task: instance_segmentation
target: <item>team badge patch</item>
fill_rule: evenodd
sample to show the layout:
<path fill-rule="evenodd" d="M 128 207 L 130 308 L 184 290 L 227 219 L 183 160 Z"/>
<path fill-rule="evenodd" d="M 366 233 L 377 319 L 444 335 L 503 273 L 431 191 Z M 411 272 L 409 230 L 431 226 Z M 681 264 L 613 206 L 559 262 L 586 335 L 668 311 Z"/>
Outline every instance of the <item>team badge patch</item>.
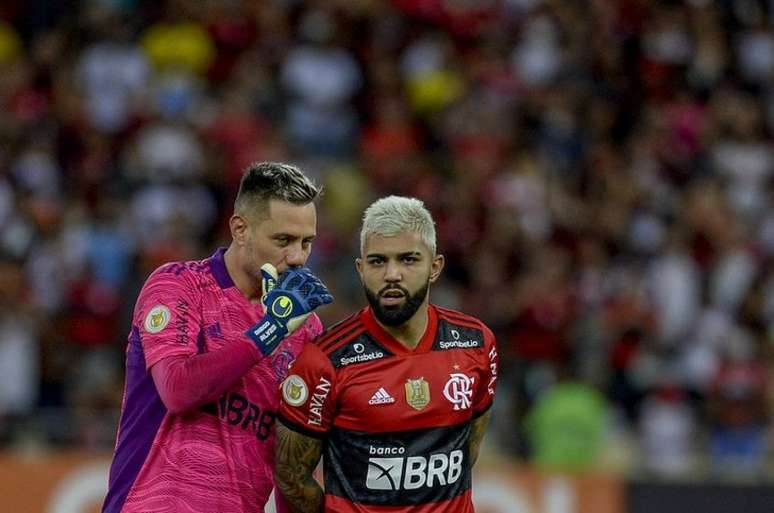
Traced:
<path fill-rule="evenodd" d="M 291 406 L 301 406 L 307 400 L 309 393 L 307 385 L 301 377 L 292 373 L 282 382 L 282 392 L 284 400 Z"/>
<path fill-rule="evenodd" d="M 472 387 L 475 381 L 475 377 L 470 377 L 462 373 L 452 373 L 444 388 L 443 394 L 446 399 L 453 404 L 454 411 L 471 408 L 473 391 Z"/>
<path fill-rule="evenodd" d="M 147 332 L 152 333 L 159 333 L 167 326 L 170 320 L 171 316 L 170 310 L 164 304 L 158 304 L 151 308 L 151 309 L 146 316 L 144 322 L 144 327 Z"/>
<path fill-rule="evenodd" d="M 405 387 L 406 401 L 411 407 L 419 411 L 425 408 L 430 403 L 430 391 L 428 382 L 422 377 L 415 379 L 408 379 L 404 386 Z"/>

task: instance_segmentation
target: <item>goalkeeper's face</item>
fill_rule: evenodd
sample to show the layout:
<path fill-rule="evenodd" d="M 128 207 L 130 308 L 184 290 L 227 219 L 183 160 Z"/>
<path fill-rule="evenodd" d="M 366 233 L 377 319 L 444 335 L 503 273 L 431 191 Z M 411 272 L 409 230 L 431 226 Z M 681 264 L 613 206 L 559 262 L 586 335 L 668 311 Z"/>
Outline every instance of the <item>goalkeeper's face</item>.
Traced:
<path fill-rule="evenodd" d="M 433 255 L 416 233 L 403 233 L 393 237 L 371 235 L 366 243 L 363 256 L 356 261 L 366 297 L 377 319 L 386 326 L 399 326 L 410 321 L 421 307 L 426 306 L 430 284 L 437 279 L 443 266 L 443 256 Z"/>
<path fill-rule="evenodd" d="M 316 209 L 314 204 L 297 205 L 277 200 L 269 200 L 268 218 L 251 219 L 244 232 L 245 264 L 247 273 L 255 279 L 260 279 L 260 267 L 265 263 L 271 263 L 280 274 L 289 268 L 304 266 L 312 250 L 312 242 L 316 235 Z"/>

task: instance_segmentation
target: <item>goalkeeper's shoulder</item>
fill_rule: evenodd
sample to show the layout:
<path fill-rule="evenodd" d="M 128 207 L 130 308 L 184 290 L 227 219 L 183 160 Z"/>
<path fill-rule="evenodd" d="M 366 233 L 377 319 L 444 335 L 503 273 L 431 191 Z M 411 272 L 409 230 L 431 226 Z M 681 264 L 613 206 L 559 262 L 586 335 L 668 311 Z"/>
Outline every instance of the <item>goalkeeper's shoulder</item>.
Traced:
<path fill-rule="evenodd" d="M 175 291 L 192 293 L 201 288 L 199 285 L 206 270 L 201 262 L 191 261 L 180 261 L 164 263 L 151 272 L 145 281 L 141 291 L 141 295 L 146 295 L 149 293 L 157 293 L 162 291 L 169 292 Z"/>

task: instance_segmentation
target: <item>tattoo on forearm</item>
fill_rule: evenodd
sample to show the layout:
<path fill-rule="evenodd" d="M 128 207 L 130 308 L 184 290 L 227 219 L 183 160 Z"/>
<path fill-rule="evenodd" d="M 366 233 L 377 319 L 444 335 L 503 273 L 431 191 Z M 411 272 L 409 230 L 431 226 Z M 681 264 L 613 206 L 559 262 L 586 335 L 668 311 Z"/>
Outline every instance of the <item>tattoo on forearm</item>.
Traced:
<path fill-rule="evenodd" d="M 275 474 L 278 487 L 295 513 L 321 513 L 323 509 L 324 496 L 322 488 L 313 477 L 313 472 L 321 456 L 322 443 L 317 439 L 305 436 L 293 431 L 278 423 L 276 431 L 275 464 Z"/>
<path fill-rule="evenodd" d="M 478 457 L 480 447 L 491 416 L 491 409 L 481 416 L 473 421 L 469 441 L 469 449 L 471 466 L 475 463 Z"/>

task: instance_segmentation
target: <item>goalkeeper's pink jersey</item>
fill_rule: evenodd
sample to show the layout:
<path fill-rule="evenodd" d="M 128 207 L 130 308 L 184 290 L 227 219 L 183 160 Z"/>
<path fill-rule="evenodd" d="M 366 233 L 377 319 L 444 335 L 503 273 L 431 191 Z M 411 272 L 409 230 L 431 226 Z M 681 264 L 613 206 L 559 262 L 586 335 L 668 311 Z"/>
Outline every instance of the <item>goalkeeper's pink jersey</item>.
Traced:
<path fill-rule="evenodd" d="M 262 307 L 253 304 L 236 288 L 225 267 L 224 249 L 205 260 L 166 264 L 155 271 L 146 282 L 135 307 L 126 355 L 126 383 L 114 458 L 109 477 L 109 490 L 103 508 L 104 513 L 166 512 L 175 513 L 212 512 L 226 513 L 261 512 L 273 488 L 273 458 L 274 426 L 278 404 L 278 387 L 304 344 L 323 331 L 319 319 L 314 315 L 268 357 L 261 360 L 234 386 L 214 402 L 181 414 L 170 414 L 162 402 L 149 370 L 156 363 L 167 356 L 191 355 L 214 350 L 245 337 L 244 332 L 263 316 Z"/>

